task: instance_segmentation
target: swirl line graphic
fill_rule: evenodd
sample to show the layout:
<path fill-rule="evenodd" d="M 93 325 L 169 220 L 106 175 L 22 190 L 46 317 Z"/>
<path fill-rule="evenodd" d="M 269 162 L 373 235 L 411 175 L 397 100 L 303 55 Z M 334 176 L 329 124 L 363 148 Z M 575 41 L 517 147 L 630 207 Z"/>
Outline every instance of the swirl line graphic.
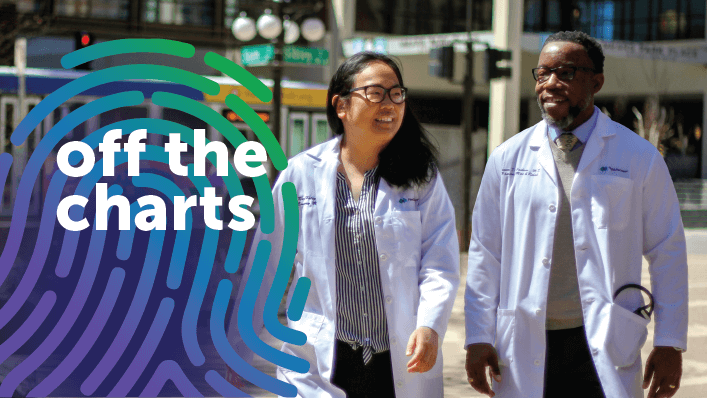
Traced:
<path fill-rule="evenodd" d="M 194 387 L 178 364 L 171 360 L 164 360 L 158 367 L 150 380 L 140 395 L 140 397 L 156 397 L 162 389 L 167 380 L 172 380 L 180 392 L 186 397 L 203 397 L 203 395 Z"/>
<path fill-rule="evenodd" d="M 223 378 L 206 359 L 201 343 L 210 343 L 226 364 L 257 386 L 284 396 L 296 396 L 296 387 L 266 375 L 239 357 L 226 337 L 224 324 L 233 287 L 229 279 L 219 281 L 208 320 L 211 342 L 198 333 L 205 330 L 197 325 L 211 279 L 221 278 L 213 264 L 224 259 L 223 270 L 229 273 L 237 272 L 246 241 L 246 231 L 232 231 L 229 236 L 216 229 L 204 228 L 202 242 L 191 242 L 193 236 L 202 237 L 190 209 L 185 210 L 185 229 L 166 236 L 166 231 L 154 229 L 139 236 L 133 216 L 145 210 L 166 210 L 157 203 L 144 206 L 127 198 L 130 229 L 118 232 L 98 230 L 90 207 L 72 206 L 69 210 L 70 220 L 93 219 L 93 227 L 82 231 L 64 230 L 60 251 L 50 251 L 50 241 L 60 241 L 62 236 L 55 232 L 58 204 L 73 185 L 75 194 L 86 198 L 106 186 L 101 184 L 103 160 L 99 159 L 85 176 L 71 180 L 60 170 L 53 172 L 46 192 L 34 250 L 18 286 L 0 310 L 0 330 L 14 319 L 37 287 L 49 257 L 59 256 L 52 272 L 74 290 L 65 295 L 66 288 L 45 290 L 36 306 L 0 347 L 0 359 L 5 360 L 27 342 L 44 338 L 24 361 L 13 368 L 0 385 L 0 396 L 9 396 L 52 355 L 57 356 L 70 349 L 54 370 L 30 391 L 30 395 L 47 396 L 66 386 L 70 376 L 83 378 L 73 384 L 85 395 L 93 395 L 100 386 L 112 396 L 123 396 L 142 390 L 141 396 L 160 394 L 170 379 L 183 395 L 202 396 L 210 388 L 225 396 L 248 396 Z M 97 86 L 137 79 L 146 83 L 133 91 L 134 84 L 114 86 L 133 90 L 100 97 L 72 111 L 53 126 L 37 145 L 24 167 L 16 191 L 8 238 L 0 254 L 0 285 L 4 284 L 17 261 L 28 225 L 29 206 L 45 163 L 62 139 L 84 122 L 118 108 L 144 105 L 148 96 L 154 105 L 184 112 L 213 126 L 234 148 L 247 140 L 230 121 L 204 103 L 170 92 L 191 89 L 200 95 L 185 94 L 196 99 L 202 94 L 218 95 L 221 87 L 212 79 L 176 68 L 146 63 L 111 67 L 89 73 L 60 87 L 29 111 L 9 138 L 12 145 L 21 146 L 41 123 L 68 100 Z M 287 183 L 282 186 L 285 230 L 281 253 L 271 253 L 270 245 L 261 243 L 255 252 L 256 260 L 239 307 L 234 314 L 247 346 L 255 353 L 277 365 L 299 372 L 307 372 L 310 363 L 269 347 L 255 334 L 252 323 L 253 307 L 259 290 L 269 289 L 263 317 L 266 329 L 275 337 L 287 343 L 302 345 L 306 343 L 306 334 L 281 325 L 277 319 L 277 309 L 293 265 L 299 227 L 298 205 L 294 185 Z M 123 194 L 122 183 L 143 190 L 156 190 L 155 198 L 183 196 L 188 182 L 203 197 L 214 189 L 207 177 L 194 175 L 194 164 L 188 165 L 188 175 L 172 180 L 163 176 L 170 162 L 163 148 L 146 144 L 139 161 L 156 162 L 155 173 L 149 172 L 115 183 L 108 179 L 107 198 Z M 127 39 L 100 43 L 62 57 L 62 66 L 69 68 L 104 57 L 140 52 L 191 59 L 196 52 L 192 45 L 171 40 L 153 39 Z M 119 128 L 124 136 L 145 128 L 151 134 L 179 133 L 181 142 L 194 147 L 194 131 L 177 123 L 145 117 L 111 123 L 87 135 L 82 141 L 95 151 L 107 132 Z M 287 168 L 287 157 L 267 126 L 243 100 L 230 93 L 224 100 L 256 134 L 277 171 Z M 272 91 L 251 73 L 216 53 L 206 53 L 203 62 L 237 81 L 265 103 L 272 100 Z M 274 197 L 266 175 L 252 178 L 260 206 L 260 231 L 271 234 L 275 227 Z M 298 279 L 287 311 L 291 320 L 300 318 L 312 282 L 306 277 Z M 182 349 L 192 366 L 163 357 L 170 337 L 181 338 Z M 228 176 L 219 177 L 231 198 L 243 194 L 243 186 L 230 162 Z M 262 286 L 265 265 L 270 254 L 281 256 L 272 286 Z M 14 157 L 4 152 L 0 156 L 0 179 L 7 184 Z M 112 261 L 129 261 L 134 250 L 146 250 L 144 262 L 123 268 L 110 265 Z M 174 237 L 168 269 L 160 264 L 164 244 Z M 114 168 L 127 163 L 127 152 L 114 152 Z M 82 159 L 80 153 L 72 153 L 68 162 L 75 167 Z M 149 79 L 166 82 L 157 88 L 147 86 Z M 78 326 L 83 330 L 77 342 L 70 337 Z M 227 250 L 216 259 L 218 245 L 227 245 Z M 186 370 L 203 372 L 191 381 Z M 212 152 L 205 157 L 215 166 L 216 154 Z M 189 254 L 198 255 L 197 262 L 190 259 Z M 170 327 L 181 320 L 181 328 Z M 127 283 L 133 275 L 136 283 Z"/>
<path fill-rule="evenodd" d="M 174 301 L 170 298 L 163 298 L 160 304 L 158 311 L 147 335 L 137 354 L 128 368 L 114 388 L 108 395 L 114 397 L 118 396 L 125 397 L 134 385 L 138 378 L 144 370 L 149 360 L 152 356 L 159 341 L 163 335 L 174 307 Z"/>
<path fill-rule="evenodd" d="M 11 396 L 21 382 L 42 364 L 57 347 L 67 334 L 73 325 L 80 311 L 84 304 L 94 280 L 103 250 L 106 235 L 105 231 L 96 230 L 94 226 L 85 263 L 75 291 L 64 314 L 49 335 L 32 354 L 10 372 L 0 386 L 0 396 Z M 121 188 L 117 186 L 113 191 L 117 191 Z"/>
<path fill-rule="evenodd" d="M 95 313 L 88 326 L 82 335 L 78 343 L 59 365 L 39 384 L 35 388 L 30 391 L 29 396 L 47 396 L 65 380 L 76 368 L 93 346 L 104 327 L 116 301 L 125 277 L 125 271 L 120 268 L 113 268 L 103 296 Z"/>

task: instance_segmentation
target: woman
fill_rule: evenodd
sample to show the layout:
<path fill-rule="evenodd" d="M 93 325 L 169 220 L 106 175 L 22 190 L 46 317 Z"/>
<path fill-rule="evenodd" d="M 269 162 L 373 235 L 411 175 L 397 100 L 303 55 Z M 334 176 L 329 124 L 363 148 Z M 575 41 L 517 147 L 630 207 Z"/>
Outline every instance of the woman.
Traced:
<path fill-rule="evenodd" d="M 294 157 L 276 183 L 273 196 L 279 209 L 280 187 L 285 182 L 294 182 L 299 200 L 300 224 L 293 285 L 303 276 L 312 281 L 301 319 L 289 322 L 289 327 L 306 333 L 308 342 L 301 346 L 285 343 L 281 351 L 307 360 L 311 366 L 306 374 L 278 367 L 278 378 L 296 386 L 300 397 L 439 397 L 443 396 L 441 345 L 459 282 L 459 256 L 454 211 L 436 167 L 434 149 L 406 103 L 406 92 L 398 65 L 386 55 L 364 52 L 353 56 L 340 66 L 329 86 L 327 109 L 328 122 L 337 137 Z M 283 232 L 276 224 L 275 233 L 266 236 L 259 233 L 255 240 L 269 239 L 273 245 L 273 254 L 279 250 Z M 277 265 L 277 256 L 271 256 L 267 276 Z"/>

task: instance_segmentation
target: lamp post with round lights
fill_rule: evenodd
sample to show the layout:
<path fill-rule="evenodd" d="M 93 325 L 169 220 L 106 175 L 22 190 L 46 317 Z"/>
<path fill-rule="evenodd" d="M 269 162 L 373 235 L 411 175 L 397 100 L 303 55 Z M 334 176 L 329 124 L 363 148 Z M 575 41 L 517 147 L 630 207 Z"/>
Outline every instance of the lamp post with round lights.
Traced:
<path fill-rule="evenodd" d="M 280 142 L 281 136 L 281 119 L 282 91 L 281 85 L 284 63 L 284 44 L 291 44 L 298 40 L 300 35 L 310 42 L 315 42 L 321 40 L 325 33 L 325 25 L 320 19 L 313 17 L 308 18 L 303 21 L 300 28 L 295 21 L 298 16 L 319 11 L 323 5 L 321 0 L 312 5 L 312 2 L 296 4 L 286 0 L 271 0 L 257 3 L 259 8 L 267 7 L 256 21 L 249 17 L 244 10 L 232 23 L 232 32 L 237 39 L 242 42 L 247 42 L 254 39 L 258 33 L 264 39 L 272 40 L 274 55 L 271 62 L 273 83 L 272 120 L 272 131 L 276 139 Z"/>

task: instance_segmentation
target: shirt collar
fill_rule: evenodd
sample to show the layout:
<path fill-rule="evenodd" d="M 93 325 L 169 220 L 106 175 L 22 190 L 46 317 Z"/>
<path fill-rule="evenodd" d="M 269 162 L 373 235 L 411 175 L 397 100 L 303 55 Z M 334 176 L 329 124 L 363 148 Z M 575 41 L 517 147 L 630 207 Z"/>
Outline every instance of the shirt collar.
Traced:
<path fill-rule="evenodd" d="M 583 144 L 587 142 L 596 125 L 598 118 L 599 109 L 594 105 L 594 111 L 591 117 L 585 122 L 579 126 L 574 130 L 570 132 L 575 135 L 578 139 Z M 550 138 L 554 141 L 562 134 L 568 132 L 548 124 L 548 133 Z"/>

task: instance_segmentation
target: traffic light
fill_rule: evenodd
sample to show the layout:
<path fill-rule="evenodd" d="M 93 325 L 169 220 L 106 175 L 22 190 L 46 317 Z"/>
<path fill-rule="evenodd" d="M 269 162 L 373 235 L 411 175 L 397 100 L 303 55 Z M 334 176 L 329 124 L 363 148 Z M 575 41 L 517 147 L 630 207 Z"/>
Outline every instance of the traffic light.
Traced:
<path fill-rule="evenodd" d="M 75 32 L 75 50 L 79 50 L 88 47 L 94 43 L 94 35 L 91 33 L 83 31 Z M 90 70 L 90 62 L 75 66 L 75 69 Z"/>
<path fill-rule="evenodd" d="M 444 78 L 452 80 L 454 76 L 454 50 L 453 46 L 446 46 L 444 47 L 434 48 L 429 51 L 429 75 Z"/>
<path fill-rule="evenodd" d="M 243 123 L 244 121 L 238 114 L 229 108 L 222 109 L 222 116 L 232 123 Z M 256 111 L 256 114 L 267 124 L 270 120 L 270 112 L 266 111 Z"/>
<path fill-rule="evenodd" d="M 497 62 L 511 59 L 511 52 L 492 48 L 488 48 L 485 50 L 484 65 L 484 78 L 487 82 L 493 79 L 503 77 L 511 77 L 511 67 L 499 67 Z"/>

